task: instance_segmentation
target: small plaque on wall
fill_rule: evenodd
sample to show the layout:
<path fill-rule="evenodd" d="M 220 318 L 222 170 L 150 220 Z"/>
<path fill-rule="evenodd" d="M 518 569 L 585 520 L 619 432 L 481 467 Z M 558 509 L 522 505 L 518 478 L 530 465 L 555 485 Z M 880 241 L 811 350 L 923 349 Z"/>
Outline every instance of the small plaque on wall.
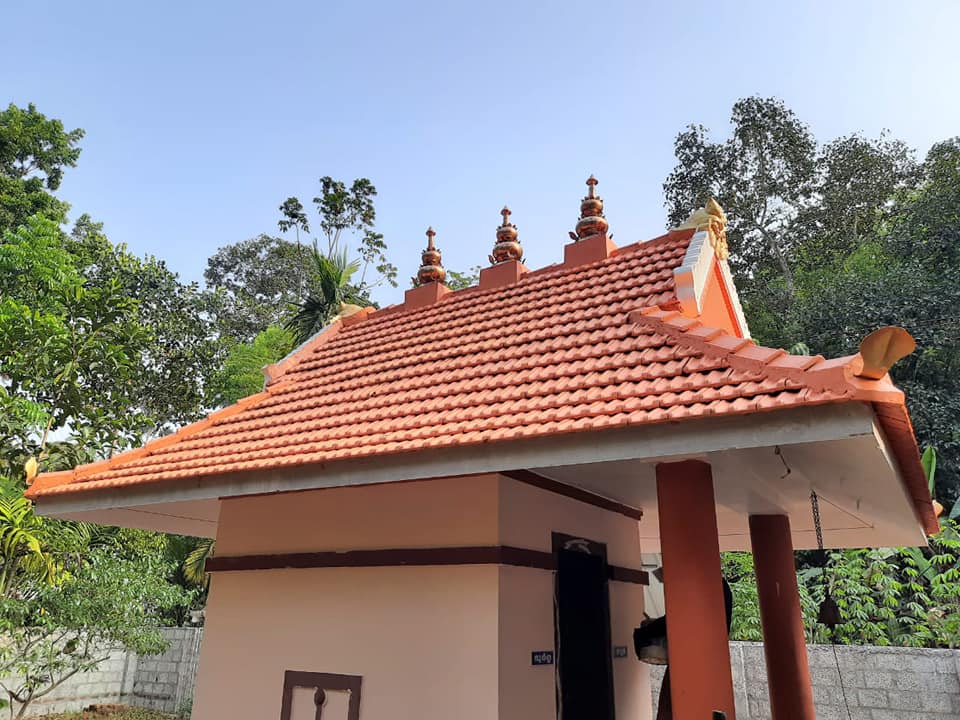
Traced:
<path fill-rule="evenodd" d="M 613 654 L 614 658 L 626 658 L 628 655 L 628 650 L 627 646 L 614 646 L 613 650 Z"/>
<path fill-rule="evenodd" d="M 554 651 L 532 651 L 531 664 L 535 666 L 540 665 L 554 665 Z"/>

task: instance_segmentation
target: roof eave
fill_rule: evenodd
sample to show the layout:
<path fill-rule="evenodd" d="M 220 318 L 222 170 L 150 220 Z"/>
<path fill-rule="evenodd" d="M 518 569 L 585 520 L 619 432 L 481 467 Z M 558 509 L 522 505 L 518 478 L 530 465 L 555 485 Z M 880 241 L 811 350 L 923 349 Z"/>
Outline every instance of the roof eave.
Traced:
<path fill-rule="evenodd" d="M 549 437 L 535 438 L 375 456 L 300 467 L 278 467 L 273 469 L 105 487 L 69 486 L 59 493 L 34 495 L 40 514 L 68 518 L 74 513 L 164 503 L 358 485 L 480 474 L 510 470 L 628 460 L 651 462 L 696 457 L 725 450 L 834 440 L 874 434 L 874 414 L 869 404 L 860 402 L 843 402 L 745 414 L 597 431 L 584 431 Z"/>

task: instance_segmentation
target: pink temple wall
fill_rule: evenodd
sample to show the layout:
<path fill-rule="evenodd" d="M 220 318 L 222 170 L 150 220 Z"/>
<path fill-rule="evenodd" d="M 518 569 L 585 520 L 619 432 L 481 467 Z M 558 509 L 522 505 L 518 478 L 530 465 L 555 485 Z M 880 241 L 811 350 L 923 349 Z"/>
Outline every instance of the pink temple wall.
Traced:
<path fill-rule="evenodd" d="M 554 649 L 552 572 L 518 566 L 470 566 L 301 569 L 217 573 L 213 578 L 194 709 L 195 720 L 278 718 L 284 670 L 363 675 L 362 720 L 438 720 L 461 719 L 556 720 L 554 666 L 531 666 L 531 651 Z M 231 555 L 382 548 L 507 545 L 550 551 L 552 530 L 608 543 L 609 562 L 635 568 L 640 561 L 636 521 L 502 477 L 485 476 L 230 499 L 222 503 L 217 554 Z M 613 660 L 618 716 L 645 720 L 651 713 L 647 671 L 632 656 Z M 610 583 L 613 644 L 629 645 L 631 629 L 642 619 L 642 586 Z"/>

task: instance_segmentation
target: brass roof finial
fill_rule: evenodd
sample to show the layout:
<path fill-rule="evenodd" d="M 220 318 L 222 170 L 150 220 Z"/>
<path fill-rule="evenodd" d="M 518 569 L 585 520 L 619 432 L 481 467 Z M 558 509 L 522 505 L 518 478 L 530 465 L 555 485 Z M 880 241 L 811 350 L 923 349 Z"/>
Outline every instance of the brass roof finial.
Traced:
<path fill-rule="evenodd" d="M 588 193 L 583 199 L 580 206 L 581 214 L 574 233 L 570 233 L 573 238 L 578 241 L 597 236 L 605 236 L 609 226 L 603 212 L 603 202 L 601 197 L 596 194 L 595 190 L 598 180 L 592 175 L 587 179 Z"/>
<path fill-rule="evenodd" d="M 442 265 L 441 256 L 441 252 L 434 246 L 434 238 L 436 234 L 432 226 L 427 229 L 426 234 L 428 241 L 426 248 L 421 255 L 422 263 L 419 269 L 415 283 L 417 286 L 432 282 L 443 282 L 446 276 L 446 272 Z"/>
<path fill-rule="evenodd" d="M 518 240 L 518 231 L 516 226 L 509 222 L 510 210 L 506 205 L 500 212 L 502 219 L 502 223 L 497 229 L 496 235 L 497 241 L 489 258 L 490 263 L 494 265 L 511 260 L 523 261 L 523 256 L 522 246 Z"/>

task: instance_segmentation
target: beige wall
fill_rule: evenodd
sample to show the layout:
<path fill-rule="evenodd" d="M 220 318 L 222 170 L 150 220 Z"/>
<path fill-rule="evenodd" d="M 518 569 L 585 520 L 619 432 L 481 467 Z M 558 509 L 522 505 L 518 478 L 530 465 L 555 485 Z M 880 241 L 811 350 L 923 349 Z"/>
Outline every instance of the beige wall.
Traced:
<path fill-rule="evenodd" d="M 610 584 L 611 637 L 613 645 L 627 646 L 627 658 L 613 658 L 613 665 L 615 696 L 617 717 L 623 720 L 649 720 L 652 714 L 649 708 L 650 700 L 650 677 L 649 666 L 638 661 L 633 650 L 633 630 L 640 625 L 643 618 L 643 586 L 631 584 L 614 582 Z"/>
<path fill-rule="evenodd" d="M 554 668 L 531 666 L 530 653 L 534 650 L 552 649 L 554 644 L 553 599 L 553 572 L 522 568 L 503 567 L 500 576 L 500 720 L 556 720 Z M 611 564 L 640 569 L 639 529 L 636 520 L 507 478 L 501 478 L 499 502 L 500 540 L 501 544 L 552 551 L 552 532 L 582 537 L 607 544 L 608 560 Z M 616 582 L 610 584 L 611 641 L 613 645 L 628 646 L 628 657 L 613 659 L 615 700 L 618 717 L 640 720 L 651 717 L 648 667 L 636 661 L 632 648 L 632 631 L 643 619 L 643 586 Z"/>
<path fill-rule="evenodd" d="M 433 720 L 464 719 L 555 720 L 555 666 L 531 666 L 531 652 L 554 648 L 553 573 L 544 570 L 504 566 L 451 566 L 443 567 L 337 568 L 216 573 L 211 589 L 194 710 L 195 720 L 249 720 L 278 716 L 284 670 L 363 675 L 362 720 Z M 610 563 L 637 568 L 640 562 L 637 523 L 631 519 L 505 478 L 488 476 L 345 488 L 223 500 L 217 553 L 231 555 L 383 548 L 506 545 L 551 551 L 553 530 L 606 543 Z M 650 716 L 648 673 L 632 656 L 613 661 L 618 717 L 642 720 Z M 611 632 L 615 645 L 630 645 L 632 630 L 642 619 L 642 586 L 611 583 Z"/>
<path fill-rule="evenodd" d="M 552 532 L 557 532 L 585 538 L 607 544 L 608 563 L 639 569 L 641 564 L 638 525 L 635 520 L 567 497 L 501 476 L 499 500 L 499 535 L 501 544 L 535 549 L 552 552 Z"/>
<path fill-rule="evenodd" d="M 217 554 L 224 555 L 263 554 L 306 551 L 492 545 L 497 543 L 497 476 L 476 476 L 439 480 L 338 488 L 226 499 L 222 501 L 217 541 Z"/>
<path fill-rule="evenodd" d="M 362 675 L 362 715 L 365 720 L 438 720 L 450 718 L 488 720 L 497 716 L 497 567 L 490 566 L 430 568 L 351 568 L 224 573 L 214 577 L 208 608 L 193 715 L 196 720 L 260 720 L 278 717 L 285 669 Z"/>
<path fill-rule="evenodd" d="M 553 572 L 545 570 L 515 567 L 501 567 L 500 572 L 499 603 L 499 716 L 499 720 L 556 720 L 555 685 L 555 666 L 532 666 L 531 652 L 554 649 Z"/>

